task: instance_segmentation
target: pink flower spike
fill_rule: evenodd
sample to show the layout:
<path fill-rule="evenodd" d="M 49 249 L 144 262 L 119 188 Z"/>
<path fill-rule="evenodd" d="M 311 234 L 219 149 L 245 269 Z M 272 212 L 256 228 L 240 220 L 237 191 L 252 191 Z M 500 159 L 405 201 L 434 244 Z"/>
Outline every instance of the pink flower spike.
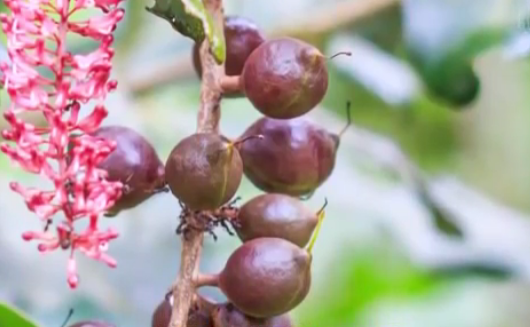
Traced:
<path fill-rule="evenodd" d="M 44 230 L 23 232 L 22 237 L 24 241 L 37 241 L 37 250 L 44 253 L 59 249 L 70 250 L 71 254 L 67 264 L 67 283 L 74 289 L 80 281 L 74 256 L 77 250 L 94 259 L 115 268 L 117 262 L 106 253 L 108 242 L 118 236 L 115 231 L 99 231 L 98 221 L 101 214 L 116 203 L 122 193 L 122 183 L 106 181 L 107 173 L 97 167 L 115 148 L 115 142 L 87 135 L 100 127 L 108 112 L 103 103 L 107 94 L 116 88 L 117 82 L 110 79 L 114 52 L 112 45 L 114 38 L 113 33 L 124 16 L 124 10 L 118 7 L 122 0 L 3 0 L 10 13 L 0 13 L 0 26 L 6 37 L 9 62 L 0 62 L 0 80 L 10 98 L 10 106 L 3 114 L 10 127 L 0 132 L 7 142 L 0 145 L 0 151 L 25 171 L 50 180 L 53 187 L 44 190 L 24 186 L 16 182 L 10 183 L 10 188 L 21 196 L 26 205 L 45 225 Z M 72 34 L 80 34 L 100 43 L 93 52 L 73 55 L 68 48 L 67 39 Z M 84 21 L 74 21 L 71 15 L 80 10 L 98 8 L 103 12 Z M 46 123 L 38 127 L 24 121 L 20 114 L 37 113 L 46 119 Z M 96 100 L 98 105 L 80 119 L 81 104 Z M 74 223 L 81 219 L 89 219 L 90 228 L 81 232 L 75 229 Z M 53 77 L 42 75 L 43 71 L 51 72 Z M 51 226 L 53 217 L 56 226 Z"/>

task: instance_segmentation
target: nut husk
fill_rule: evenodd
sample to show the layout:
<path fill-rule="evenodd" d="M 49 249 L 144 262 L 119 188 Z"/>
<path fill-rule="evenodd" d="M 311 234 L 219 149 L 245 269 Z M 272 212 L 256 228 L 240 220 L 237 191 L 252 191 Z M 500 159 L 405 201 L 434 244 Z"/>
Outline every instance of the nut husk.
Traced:
<path fill-rule="evenodd" d="M 309 292 L 311 281 L 311 254 L 292 243 L 279 238 L 258 238 L 245 243 L 233 252 L 219 276 L 219 287 L 233 305 L 247 315 L 258 318 L 268 318 L 286 313 L 302 302 Z"/>
<path fill-rule="evenodd" d="M 132 208 L 146 200 L 158 191 L 165 187 L 164 170 L 163 164 L 151 143 L 141 135 L 135 131 L 127 127 L 119 126 L 104 126 L 94 131 L 91 135 L 115 141 L 117 145 L 116 149 L 103 161 L 97 167 L 108 171 L 108 180 L 113 181 L 119 181 L 123 183 L 125 187 L 123 194 L 113 207 L 109 211 L 108 216 L 113 216 L 124 210 Z"/>
<path fill-rule="evenodd" d="M 304 115 L 321 102 L 327 91 L 328 81 L 327 59 L 318 49 L 307 43 L 297 39 L 285 37 L 266 41 L 253 51 L 246 61 L 241 77 L 241 86 L 245 94 L 257 110 L 268 117 L 280 119 L 290 119 Z"/>
<path fill-rule="evenodd" d="M 243 162 L 244 173 L 255 186 L 268 193 L 280 193 L 295 196 L 301 196 L 313 193 L 318 187 L 324 183 L 331 174 L 335 165 L 336 154 L 339 146 L 339 136 L 329 132 L 302 117 L 288 120 L 275 119 L 263 117 L 250 126 L 240 138 L 258 134 L 264 135 L 262 140 L 255 140 L 251 139 L 238 145 Z"/>
<path fill-rule="evenodd" d="M 234 196 L 240 184 L 242 177 L 242 161 L 238 151 L 230 141 L 219 135 L 211 133 L 198 133 L 185 138 L 176 145 L 168 157 L 165 168 L 165 174 L 168 185 L 173 194 L 189 208 L 193 210 L 214 210 L 226 203 Z"/>
<path fill-rule="evenodd" d="M 231 303 L 225 303 L 217 306 L 217 308 L 212 312 L 213 324 L 214 327 L 292 327 L 291 320 L 287 314 L 282 315 L 269 318 L 254 318 L 246 315 L 240 311 Z"/>
<path fill-rule="evenodd" d="M 317 213 L 310 210 L 298 199 L 284 194 L 267 193 L 255 197 L 243 205 L 240 209 L 238 216 L 238 225 L 234 227 L 238 235 L 243 242 L 261 237 L 275 237 L 287 240 L 301 247 L 305 247 L 310 239 L 318 221 Z"/>

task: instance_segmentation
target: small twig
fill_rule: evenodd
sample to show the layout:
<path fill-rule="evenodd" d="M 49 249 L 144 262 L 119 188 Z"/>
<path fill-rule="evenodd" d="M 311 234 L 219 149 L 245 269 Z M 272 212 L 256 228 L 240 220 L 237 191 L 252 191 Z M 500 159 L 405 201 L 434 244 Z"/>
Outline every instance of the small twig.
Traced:
<path fill-rule="evenodd" d="M 170 327 L 186 327 L 187 323 L 188 313 L 195 295 L 196 281 L 199 275 L 199 266 L 202 249 L 204 235 L 202 231 L 190 230 L 185 237 L 181 238 L 182 245 L 181 256 L 180 270 L 173 287 L 173 300 L 172 313 Z M 224 75 L 224 69 L 223 65 L 218 65 L 210 51 L 209 43 L 206 39 L 201 45 L 200 52 L 203 73 L 202 80 L 197 132 L 210 133 L 218 133 L 220 117 L 220 102 L 222 97 L 221 80 Z M 222 0 L 204 0 L 205 7 L 209 11 L 213 18 L 216 29 L 223 30 L 223 21 L 224 23 Z"/>
<path fill-rule="evenodd" d="M 236 94 L 241 92 L 240 81 L 240 76 L 225 76 L 220 80 L 222 91 L 223 89 L 223 94 Z"/>
<path fill-rule="evenodd" d="M 218 275 L 216 274 L 207 274 L 199 273 L 196 277 L 194 281 L 196 286 L 198 287 L 207 286 L 217 286 L 218 284 Z"/>
<path fill-rule="evenodd" d="M 328 60 L 332 60 L 337 57 L 342 56 L 352 56 L 352 52 L 348 51 L 342 51 L 337 53 L 336 53 L 332 55 L 327 58 Z"/>
<path fill-rule="evenodd" d="M 349 129 L 352 123 L 351 114 L 351 101 L 347 101 L 346 106 L 346 117 L 347 121 L 345 126 L 342 128 L 338 134 L 339 138 Z"/>
<path fill-rule="evenodd" d="M 74 313 L 74 309 L 72 308 L 70 308 L 68 313 L 65 319 L 61 325 L 61 327 L 65 327 L 67 325 Z"/>

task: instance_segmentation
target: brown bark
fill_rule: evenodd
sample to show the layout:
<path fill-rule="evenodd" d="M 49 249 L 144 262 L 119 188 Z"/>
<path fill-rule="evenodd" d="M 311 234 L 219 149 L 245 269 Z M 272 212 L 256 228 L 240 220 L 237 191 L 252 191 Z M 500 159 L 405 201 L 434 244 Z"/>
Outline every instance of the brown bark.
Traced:
<path fill-rule="evenodd" d="M 195 295 L 196 284 L 199 279 L 199 266 L 203 243 L 204 234 L 199 231 L 189 231 L 182 239 L 181 261 L 179 273 L 174 284 L 173 293 L 173 306 L 170 327 L 186 327 L 187 323 L 188 313 Z M 224 69 L 223 65 L 218 65 L 212 55 L 208 41 L 204 40 L 201 46 L 200 53 L 203 73 L 201 90 L 200 105 L 197 121 L 197 132 L 204 133 L 218 133 L 220 117 L 220 104 L 222 97 L 221 81 L 224 77 Z M 223 30 L 223 11 L 222 0 L 204 0 L 205 7 L 211 14 L 217 29 Z"/>

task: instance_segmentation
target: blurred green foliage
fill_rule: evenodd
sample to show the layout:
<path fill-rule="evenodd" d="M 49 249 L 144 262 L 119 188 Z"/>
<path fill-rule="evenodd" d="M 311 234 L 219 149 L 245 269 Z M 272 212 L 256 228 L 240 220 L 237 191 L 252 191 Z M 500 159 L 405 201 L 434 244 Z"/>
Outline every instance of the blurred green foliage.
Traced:
<path fill-rule="evenodd" d="M 331 109 L 338 115 L 344 117 L 344 108 L 346 101 L 352 100 L 352 118 L 355 123 L 372 129 L 382 134 L 390 136 L 396 140 L 413 159 L 426 169 L 446 169 L 450 166 L 457 147 L 457 137 L 455 127 L 455 113 L 448 110 L 440 104 L 425 96 L 418 99 L 405 108 L 393 108 L 384 102 L 350 78 L 341 74 L 334 68 L 330 66 L 330 87 L 323 102 L 324 106 Z"/>
<path fill-rule="evenodd" d="M 475 267 L 453 271 L 438 272 L 420 268 L 408 259 L 405 253 L 401 252 L 392 239 L 381 240 L 376 244 L 360 249 L 344 248 L 344 252 L 328 267 L 329 273 L 325 278 L 325 285 L 313 291 L 310 302 L 297 313 L 298 327 L 319 327 L 330 326 L 337 327 L 370 326 L 365 324 L 365 319 L 375 308 L 380 303 L 390 303 L 409 304 L 435 297 L 444 290 L 474 282 L 494 282 L 502 279 L 507 276 L 493 269 L 489 271 Z"/>
<path fill-rule="evenodd" d="M 330 272 L 328 277 L 325 291 L 314 296 L 317 300 L 309 306 L 309 310 L 301 312 L 299 323 L 300 327 L 312 327 L 329 326 L 338 327 L 357 326 L 364 312 L 371 304 L 385 299 L 406 300 L 428 293 L 437 287 L 441 287 L 444 281 L 430 276 L 427 272 L 417 269 L 401 255 L 393 251 L 391 247 L 381 247 L 360 251 L 348 251 L 348 255 L 341 258 L 329 268 Z"/>
<path fill-rule="evenodd" d="M 0 326 L 33 327 L 38 326 L 34 323 L 21 312 L 17 309 L 5 303 L 0 302 Z"/>

